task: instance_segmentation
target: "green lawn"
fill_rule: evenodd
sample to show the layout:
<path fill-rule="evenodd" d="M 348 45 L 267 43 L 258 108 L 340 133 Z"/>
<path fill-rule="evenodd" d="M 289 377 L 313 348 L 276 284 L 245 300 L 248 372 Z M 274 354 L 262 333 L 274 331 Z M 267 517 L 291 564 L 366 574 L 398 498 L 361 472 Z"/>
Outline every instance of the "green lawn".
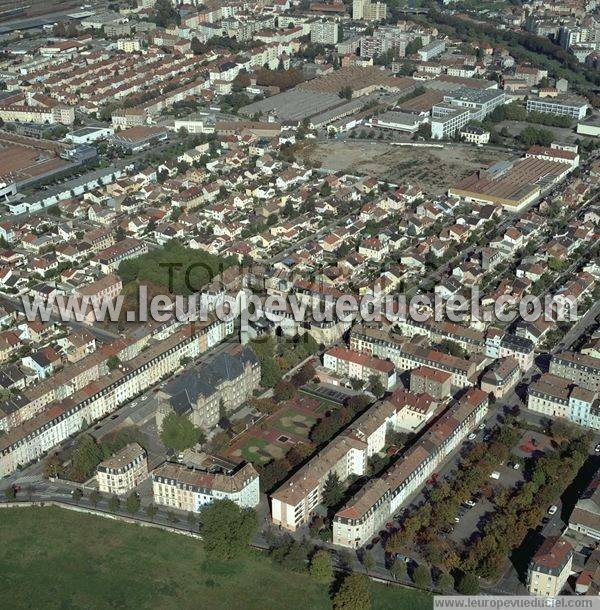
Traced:
<path fill-rule="evenodd" d="M 212 610 L 221 608 L 266 609 L 331 608 L 326 587 L 315 583 L 309 576 L 283 571 L 258 552 L 231 563 L 206 562 L 201 542 L 178 535 L 55 508 L 16 509 L 0 509 L 0 566 L 3 608 L 92 608 L 96 610 L 107 608 L 199 608 Z M 397 609 L 423 610 L 431 608 L 431 599 L 427 595 L 403 589 L 373 585 L 374 610 Z"/>

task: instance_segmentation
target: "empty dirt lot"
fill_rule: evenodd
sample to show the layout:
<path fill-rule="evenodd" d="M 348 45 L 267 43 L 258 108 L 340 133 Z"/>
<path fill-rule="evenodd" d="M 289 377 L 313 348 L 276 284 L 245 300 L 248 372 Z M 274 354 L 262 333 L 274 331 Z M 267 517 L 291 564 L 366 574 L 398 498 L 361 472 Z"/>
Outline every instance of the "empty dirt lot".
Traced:
<path fill-rule="evenodd" d="M 302 154 L 311 160 L 321 162 L 322 168 L 359 175 L 373 175 L 401 185 L 407 182 L 418 183 L 424 191 L 434 195 L 446 192 L 448 188 L 457 181 L 481 168 L 510 157 L 510 153 L 494 149 L 480 148 L 466 145 L 448 144 L 443 148 L 418 148 L 393 146 L 388 143 L 376 141 L 359 141 L 346 140 L 322 142 L 305 148 Z"/>

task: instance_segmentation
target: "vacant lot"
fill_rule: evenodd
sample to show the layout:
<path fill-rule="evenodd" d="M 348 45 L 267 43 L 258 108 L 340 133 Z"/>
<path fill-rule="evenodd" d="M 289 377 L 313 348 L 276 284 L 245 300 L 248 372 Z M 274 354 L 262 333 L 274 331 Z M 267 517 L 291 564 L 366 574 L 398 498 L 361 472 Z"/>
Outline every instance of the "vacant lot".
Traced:
<path fill-rule="evenodd" d="M 258 609 L 298 608 L 325 609 L 331 607 L 326 586 L 318 584 L 308 576 L 283 571 L 258 552 L 230 563 L 207 561 L 200 542 L 177 535 L 54 508 L 16 509 L 0 511 L 0 570 L 3 582 L 2 597 L 7 608 L 144 608 L 176 609 L 187 608 L 227 609 L 231 608 Z M 411 608 L 417 610 L 431 608 L 431 598 L 427 595 L 397 588 L 389 588 L 373 585 L 374 609 Z"/>
<path fill-rule="evenodd" d="M 372 175 L 400 184 L 408 182 L 417 183 L 427 192 L 433 194 L 442 194 L 455 182 L 479 169 L 509 157 L 508 153 L 473 146 L 446 144 L 444 148 L 417 148 L 393 146 L 388 143 L 373 141 L 354 142 L 351 140 L 323 142 L 305 149 L 305 153 L 312 161 L 321 161 L 323 169 L 345 172 L 358 175 Z"/>

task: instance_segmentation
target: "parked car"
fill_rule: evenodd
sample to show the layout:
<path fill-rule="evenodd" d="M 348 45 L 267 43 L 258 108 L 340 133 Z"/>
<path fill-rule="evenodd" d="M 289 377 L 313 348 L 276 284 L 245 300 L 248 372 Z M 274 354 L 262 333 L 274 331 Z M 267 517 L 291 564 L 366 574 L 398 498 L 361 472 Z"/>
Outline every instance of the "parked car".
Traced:
<path fill-rule="evenodd" d="M 557 511 L 558 509 L 556 505 L 552 505 L 548 510 L 548 514 L 550 515 L 554 515 Z"/>
<path fill-rule="evenodd" d="M 494 471 L 490 474 L 490 478 L 497 480 L 500 478 L 500 474 L 498 471 Z"/>
<path fill-rule="evenodd" d="M 516 462 L 512 466 L 514 470 L 519 470 L 520 468 L 520 463 Z"/>
<path fill-rule="evenodd" d="M 595 448 L 595 452 L 598 453 L 600 453 L 600 443 L 598 443 Z"/>
<path fill-rule="evenodd" d="M 476 437 L 476 433 L 473 432 L 469 434 L 467 438 L 471 441 L 475 439 Z"/>
<path fill-rule="evenodd" d="M 465 505 L 472 508 L 472 507 L 476 506 L 476 502 L 474 500 L 470 499 L 465 502 Z"/>

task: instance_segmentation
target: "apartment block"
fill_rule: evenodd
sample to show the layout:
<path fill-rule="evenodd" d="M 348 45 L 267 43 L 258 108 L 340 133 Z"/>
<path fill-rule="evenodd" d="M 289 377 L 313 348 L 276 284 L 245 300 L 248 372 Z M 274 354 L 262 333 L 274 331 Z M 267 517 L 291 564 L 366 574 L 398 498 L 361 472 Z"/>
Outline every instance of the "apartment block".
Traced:
<path fill-rule="evenodd" d="M 365 383 L 369 382 L 372 376 L 379 378 L 383 386 L 386 390 L 390 390 L 396 385 L 396 372 L 393 363 L 387 360 L 383 360 L 358 351 L 337 347 L 333 347 L 326 351 L 323 356 L 323 365 L 337 374 L 352 379 L 357 379 Z"/>
<path fill-rule="evenodd" d="M 148 463 L 146 451 L 137 443 L 131 443 L 106 460 L 102 461 L 97 468 L 96 478 L 100 492 L 109 494 L 120 495 L 128 493 L 148 477 Z"/>
<path fill-rule="evenodd" d="M 552 418 L 557 417 L 563 418 L 583 426 L 598 430 L 600 430 L 600 403 L 598 391 L 589 390 L 573 383 L 569 380 L 550 373 L 545 374 L 528 388 L 528 408 Z"/>
<path fill-rule="evenodd" d="M 453 387 L 462 388 L 474 385 L 476 379 L 478 367 L 480 363 L 449 355 L 427 347 L 424 341 L 425 337 L 415 337 L 411 340 L 378 329 L 365 326 L 355 326 L 352 331 L 350 337 L 350 349 L 361 351 L 383 359 L 389 359 L 395 366 L 398 371 L 405 371 L 423 366 L 450 373 Z"/>
<path fill-rule="evenodd" d="M 411 371 L 410 378 L 410 391 L 416 394 L 426 393 L 436 399 L 445 399 L 451 394 L 452 380 L 451 374 L 446 372 L 429 368 L 430 367 L 422 366 Z"/>
<path fill-rule="evenodd" d="M 271 496 L 271 511 L 273 523 L 291 531 L 295 530 L 308 523 L 315 509 L 321 503 L 323 487 L 330 474 L 335 473 L 342 482 L 352 475 L 361 476 L 366 473 L 369 458 L 384 448 L 386 441 L 386 433 L 389 428 L 399 431 L 416 430 L 433 415 L 431 397 L 417 396 L 402 389 L 395 391 L 389 398 L 372 406 L 275 491 Z"/>
<path fill-rule="evenodd" d="M 320 44 L 329 45 L 337 44 L 339 37 L 339 26 L 337 22 L 332 20 L 319 20 L 310 24 L 310 28 L 311 42 Z"/>
<path fill-rule="evenodd" d="M 369 0 L 353 0 L 352 11 L 352 20 L 378 21 L 382 21 L 386 19 L 387 13 L 387 5 L 383 2 L 372 2 Z"/>
<path fill-rule="evenodd" d="M 567 351 L 559 354 L 553 355 L 550 364 L 549 372 L 557 376 L 565 378 L 582 387 L 596 392 L 600 391 L 600 359 L 589 355 Z"/>
<path fill-rule="evenodd" d="M 214 428 L 218 423 L 223 411 L 230 415 L 252 396 L 254 391 L 260 386 L 261 369 L 259 360 L 251 348 L 237 344 L 209 358 L 197 366 L 186 371 L 176 379 L 170 381 L 158 395 L 159 405 L 156 418 L 158 427 L 161 428 L 164 417 L 172 412 L 189 417 L 194 424 L 205 429 Z"/>
<path fill-rule="evenodd" d="M 573 547 L 569 542 L 558 536 L 551 536 L 546 538 L 528 566 L 527 585 L 529 593 L 537 596 L 554 598 L 560 594 L 564 587 L 571 572 L 573 557 Z"/>
<path fill-rule="evenodd" d="M 580 120 L 586 117 L 588 106 L 587 101 L 582 98 L 567 97 L 551 98 L 545 97 L 543 98 L 535 97 L 527 99 L 526 108 L 528 112 L 537 112 L 548 113 L 560 116 L 565 116 Z"/>
<path fill-rule="evenodd" d="M 569 518 L 569 528 L 583 535 L 600 541 L 600 471 L 598 471 L 588 486 L 580 496 Z"/>
<path fill-rule="evenodd" d="M 460 401 L 448 409 L 422 436 L 419 441 L 415 444 L 379 478 L 371 481 L 366 485 L 335 515 L 333 523 L 333 543 L 350 548 L 359 548 L 368 542 L 411 495 L 423 484 L 448 456 L 478 424 L 486 414 L 488 406 L 488 394 L 476 388 L 471 388 Z"/>
<path fill-rule="evenodd" d="M 196 513 L 201 511 L 204 506 L 216 500 L 229 499 L 242 508 L 253 508 L 258 505 L 260 498 L 259 475 L 251 464 L 246 464 L 232 472 L 208 472 L 201 470 L 191 469 L 184 465 L 172 463 L 164 463 L 151 473 L 153 489 L 154 502 L 158 505 Z"/>
<path fill-rule="evenodd" d="M 182 358 L 194 359 L 222 341 L 235 330 L 233 321 L 213 320 L 186 326 L 150 344 L 136 356 L 128 360 L 125 367 L 104 373 L 74 393 L 72 388 L 60 389 L 62 398 L 56 396 L 56 389 L 51 393 L 45 389 L 44 396 L 49 395 L 50 402 L 29 419 L 22 418 L 19 424 L 0 437 L 0 476 L 7 476 L 19 467 L 39 458 L 52 448 L 91 423 L 113 412 L 125 403 L 168 376 L 180 367 Z M 81 361 L 73 366 L 81 365 Z"/>

